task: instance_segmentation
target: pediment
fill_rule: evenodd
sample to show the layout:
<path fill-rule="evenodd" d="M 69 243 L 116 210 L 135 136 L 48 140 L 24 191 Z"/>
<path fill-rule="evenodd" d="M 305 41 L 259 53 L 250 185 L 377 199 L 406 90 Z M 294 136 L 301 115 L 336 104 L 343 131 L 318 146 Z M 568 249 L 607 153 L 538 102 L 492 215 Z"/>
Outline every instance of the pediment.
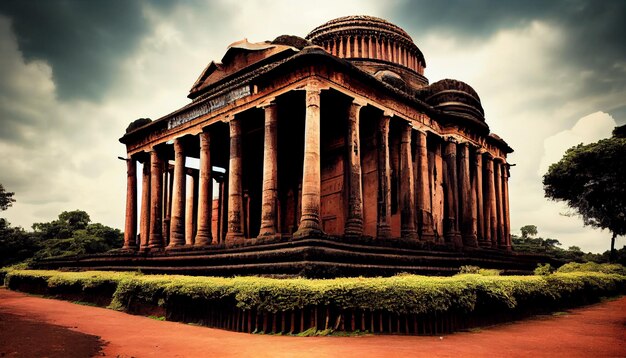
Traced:
<path fill-rule="evenodd" d="M 201 91 L 227 77 L 264 60 L 274 57 L 287 51 L 295 53 L 300 50 L 290 46 L 275 44 L 269 42 L 251 43 L 246 39 L 235 42 L 228 46 L 227 50 L 220 63 L 213 61 L 205 68 L 192 87 L 190 91 L 189 98 L 195 98 Z"/>

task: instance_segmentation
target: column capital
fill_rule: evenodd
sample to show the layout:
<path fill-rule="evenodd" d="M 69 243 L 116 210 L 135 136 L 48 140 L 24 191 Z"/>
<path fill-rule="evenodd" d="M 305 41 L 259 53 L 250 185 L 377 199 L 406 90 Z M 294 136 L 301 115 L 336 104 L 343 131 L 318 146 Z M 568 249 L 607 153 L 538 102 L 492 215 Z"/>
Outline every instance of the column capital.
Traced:
<path fill-rule="evenodd" d="M 368 105 L 368 102 L 365 100 L 361 98 L 353 97 L 353 99 L 351 105 L 353 106 L 357 106 L 364 107 Z"/>
<path fill-rule="evenodd" d="M 427 136 L 428 135 L 428 131 L 427 127 L 421 126 L 414 126 L 413 129 L 414 129 L 419 133 Z"/>
<path fill-rule="evenodd" d="M 319 93 L 323 90 L 325 90 L 329 89 L 329 85 L 324 85 L 320 80 L 316 78 L 311 78 L 302 88 L 308 92 L 315 92 Z"/>
<path fill-rule="evenodd" d="M 272 107 L 276 105 L 276 98 L 274 97 L 266 99 L 258 105 L 257 104 L 256 108 L 264 109 L 268 107 Z"/>

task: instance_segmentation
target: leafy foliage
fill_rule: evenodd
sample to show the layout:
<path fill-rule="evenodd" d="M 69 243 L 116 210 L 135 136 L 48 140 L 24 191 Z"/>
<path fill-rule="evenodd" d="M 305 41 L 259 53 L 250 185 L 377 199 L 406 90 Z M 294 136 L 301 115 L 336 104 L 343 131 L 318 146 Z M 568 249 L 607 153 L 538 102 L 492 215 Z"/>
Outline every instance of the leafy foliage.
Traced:
<path fill-rule="evenodd" d="M 522 234 L 522 238 L 524 239 L 528 239 L 529 237 L 536 236 L 538 233 L 537 226 L 533 225 L 524 225 L 520 230 Z"/>
<path fill-rule="evenodd" d="M 554 268 L 549 264 L 539 264 L 537 268 L 533 271 L 535 275 L 544 276 L 548 275 L 554 272 Z"/>
<path fill-rule="evenodd" d="M 460 267 L 459 275 L 460 274 L 479 274 L 485 276 L 495 276 L 500 275 L 501 271 L 496 269 L 486 269 L 471 265 L 465 265 Z"/>
<path fill-rule="evenodd" d="M 4 219 L 0 217 L 0 267 L 14 264 L 25 260 L 33 256 L 41 247 L 39 242 L 33 238 L 30 234 L 26 232 L 20 227 L 11 227 L 9 223 Z"/>
<path fill-rule="evenodd" d="M 33 232 L 28 232 L 19 227 L 13 227 L 4 219 L 0 218 L 0 267 L 12 264 L 33 258 L 39 259 L 57 256 L 64 256 L 99 253 L 121 247 L 123 243 L 123 235 L 120 230 L 97 223 L 92 223 L 88 214 L 84 210 L 63 211 L 57 219 L 50 222 L 32 224 Z"/>
<path fill-rule="evenodd" d="M 5 191 L 5 190 L 2 184 L 0 184 L 0 211 L 3 211 L 8 209 L 8 207 L 12 206 L 12 203 L 16 201 L 13 197 L 14 193 Z"/>
<path fill-rule="evenodd" d="M 538 231 L 536 225 L 526 225 L 521 228 L 522 236 L 511 235 L 513 251 L 536 254 L 545 254 L 563 263 L 572 262 L 595 262 L 600 263 L 609 261 L 609 251 L 603 254 L 586 253 L 576 246 L 571 246 L 566 249 L 559 247 L 562 245 L 559 240 L 548 238 L 543 238 L 538 235 Z M 626 262 L 626 247 L 617 253 L 618 262 Z"/>
<path fill-rule="evenodd" d="M 64 287 L 68 289 L 93 290 L 105 285 L 117 284 L 111 307 L 118 309 L 128 309 L 130 302 L 144 302 L 148 304 L 163 306 L 167 309 L 190 300 L 207 305 L 235 306 L 245 310 L 253 309 L 266 312 L 290 311 L 316 306 L 326 306 L 351 310 L 383 311 L 398 314 L 422 314 L 450 312 L 466 313 L 478 310 L 515 310 L 531 305 L 544 305 L 548 307 L 561 307 L 573 302 L 584 302 L 595 297 L 619 294 L 626 290 L 626 276 L 614 273 L 588 272 L 557 273 L 545 276 L 486 276 L 474 274 L 466 274 L 449 277 L 430 277 L 411 275 L 402 275 L 386 278 L 342 278 L 327 280 L 297 279 L 278 279 L 254 277 L 240 277 L 230 278 L 153 275 L 113 272 L 71 272 L 20 270 L 9 270 L 4 281 L 9 288 L 16 289 L 27 287 L 41 286 L 57 290 Z"/>
<path fill-rule="evenodd" d="M 551 165 L 548 171 L 543 178 L 544 189 L 546 197 L 555 200 L 564 201 L 581 216 L 585 225 L 609 230 L 613 235 L 611 242 L 611 251 L 614 251 L 615 237 L 626 234 L 626 137 L 619 134 L 625 131 L 621 126 L 614 130 L 615 136 L 587 145 L 580 144 L 568 150 L 560 161 Z"/>
<path fill-rule="evenodd" d="M 600 264 L 592 262 L 578 263 L 573 262 L 564 265 L 558 268 L 557 272 L 561 273 L 576 272 L 598 272 L 610 274 L 617 274 L 626 276 L 626 269 L 623 265 L 617 264 L 612 264 L 606 263 Z"/>

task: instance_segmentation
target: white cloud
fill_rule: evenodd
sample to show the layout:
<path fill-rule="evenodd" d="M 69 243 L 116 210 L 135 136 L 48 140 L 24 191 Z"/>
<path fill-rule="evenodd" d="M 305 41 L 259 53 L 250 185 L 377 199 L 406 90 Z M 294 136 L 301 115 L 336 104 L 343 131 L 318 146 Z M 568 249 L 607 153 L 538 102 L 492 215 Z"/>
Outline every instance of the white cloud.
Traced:
<path fill-rule="evenodd" d="M 548 169 L 550 165 L 559 161 L 564 155 L 566 150 L 581 143 L 586 144 L 594 142 L 604 138 L 610 137 L 613 129 L 616 125 L 615 121 L 609 114 L 602 112 L 596 112 L 579 119 L 571 129 L 564 130 L 549 137 L 544 140 L 544 152 L 540 161 L 538 175 L 542 176 Z"/>

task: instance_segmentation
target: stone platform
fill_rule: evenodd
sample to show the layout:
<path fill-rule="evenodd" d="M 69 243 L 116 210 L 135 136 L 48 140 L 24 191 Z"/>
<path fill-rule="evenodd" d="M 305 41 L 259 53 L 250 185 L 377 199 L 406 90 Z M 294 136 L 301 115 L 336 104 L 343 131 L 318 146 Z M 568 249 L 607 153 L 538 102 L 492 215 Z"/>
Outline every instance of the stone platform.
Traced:
<path fill-rule="evenodd" d="M 399 241 L 383 242 L 376 240 L 362 240 L 356 241 L 321 238 L 305 239 L 232 248 L 213 246 L 203 249 L 182 247 L 178 249 L 152 252 L 133 252 L 120 250 L 103 254 L 42 260 L 34 264 L 37 268 L 44 269 L 136 271 L 153 274 L 176 274 L 218 276 L 256 275 L 297 276 L 324 278 L 346 276 L 388 276 L 403 272 L 430 275 L 451 275 L 458 272 L 460 266 L 469 265 L 503 270 L 503 274 L 531 274 L 538 262 L 551 262 L 547 256 L 520 254 L 500 250 L 480 249 L 466 249 L 460 252 L 443 247 L 425 247 L 411 242 Z"/>

